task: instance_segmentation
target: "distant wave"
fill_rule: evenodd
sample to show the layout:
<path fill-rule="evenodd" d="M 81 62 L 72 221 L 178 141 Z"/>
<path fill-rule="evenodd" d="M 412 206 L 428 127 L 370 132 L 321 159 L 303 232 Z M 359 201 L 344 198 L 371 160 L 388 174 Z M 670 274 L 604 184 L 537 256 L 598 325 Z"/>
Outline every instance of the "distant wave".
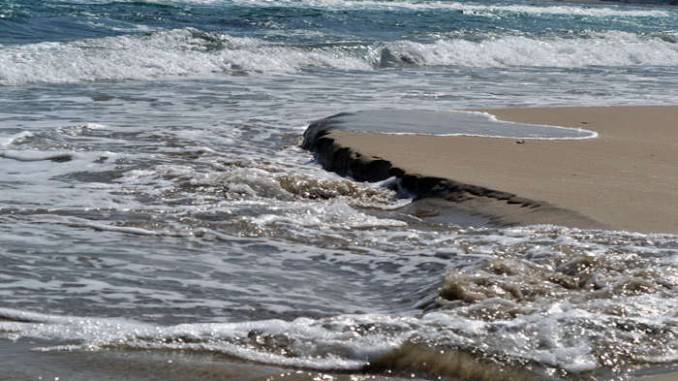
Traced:
<path fill-rule="evenodd" d="M 261 39 L 235 37 L 224 34 L 202 32 L 191 28 L 187 28 L 147 34 L 89 39 L 72 42 L 49 42 L 0 48 L 0 85 L 18 85 L 30 83 L 70 83 L 87 81 L 142 80 L 183 77 L 206 77 L 221 73 L 281 73 L 322 68 L 340 70 L 373 70 L 385 67 L 410 66 L 511 67 L 548 67 L 627 66 L 644 65 L 667 66 L 678 65 L 678 44 L 674 35 L 645 36 L 623 32 L 594 33 L 576 38 L 510 36 L 473 41 L 464 39 L 446 39 L 430 42 L 399 41 L 366 45 L 328 45 L 298 46 L 273 44 Z"/>
<path fill-rule="evenodd" d="M 499 4 L 491 5 L 443 1 L 376 1 L 366 0 L 362 1 L 330 0 L 284 0 L 280 1 L 264 0 L 235 0 L 232 2 L 241 5 L 264 6 L 289 6 L 344 9 L 411 9 L 415 10 L 438 9 L 458 10 L 464 13 L 473 14 L 522 13 L 536 15 L 556 15 L 602 17 L 668 17 L 669 13 L 663 10 L 633 9 L 623 9 L 614 7 L 580 6 L 545 6 L 523 5 L 503 5 Z"/>

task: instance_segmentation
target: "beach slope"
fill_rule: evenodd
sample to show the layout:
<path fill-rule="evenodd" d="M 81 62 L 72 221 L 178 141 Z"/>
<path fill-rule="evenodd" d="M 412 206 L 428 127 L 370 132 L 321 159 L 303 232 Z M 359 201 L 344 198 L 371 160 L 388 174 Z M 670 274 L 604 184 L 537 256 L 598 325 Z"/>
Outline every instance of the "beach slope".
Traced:
<path fill-rule="evenodd" d="M 641 232 L 678 233 L 678 106 L 644 106 L 640 107 L 582 107 L 526 108 L 484 110 L 504 121 L 588 129 L 599 133 L 598 138 L 574 140 L 543 140 L 462 136 L 441 136 L 374 133 L 334 127 L 331 118 L 313 123 L 305 133 L 304 147 L 315 152 L 325 168 L 360 180 L 375 181 L 396 175 L 404 188 L 420 197 L 442 197 L 479 214 L 490 216 L 502 224 L 532 224 L 549 223 L 581 228 L 600 228 Z M 417 124 L 417 117 L 399 122 Z"/>

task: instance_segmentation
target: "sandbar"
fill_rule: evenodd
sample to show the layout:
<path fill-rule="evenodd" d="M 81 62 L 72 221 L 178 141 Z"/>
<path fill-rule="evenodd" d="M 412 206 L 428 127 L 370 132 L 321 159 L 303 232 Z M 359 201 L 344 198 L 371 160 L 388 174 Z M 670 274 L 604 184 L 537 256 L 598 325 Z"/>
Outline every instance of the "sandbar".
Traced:
<path fill-rule="evenodd" d="M 363 180 L 373 181 L 388 176 L 395 176 L 403 180 L 405 187 L 423 197 L 432 196 L 442 197 L 508 224 L 555 224 L 572 227 L 620 230 L 648 233 L 665 233 L 678 234 L 678 106 L 621 106 L 617 107 L 561 107 L 496 109 L 484 110 L 505 121 L 588 129 L 598 133 L 598 138 L 575 140 L 539 140 L 461 136 L 399 135 L 350 131 L 332 128 L 331 124 L 313 123 L 305 135 L 304 147 L 314 151 L 325 168 Z"/>

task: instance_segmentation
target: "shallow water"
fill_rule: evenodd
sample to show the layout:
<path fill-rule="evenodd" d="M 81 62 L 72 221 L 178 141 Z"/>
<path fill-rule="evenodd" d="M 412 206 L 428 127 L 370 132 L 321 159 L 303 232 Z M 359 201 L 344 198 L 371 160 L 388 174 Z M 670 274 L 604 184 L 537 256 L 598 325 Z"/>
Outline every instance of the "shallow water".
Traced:
<path fill-rule="evenodd" d="M 440 136 L 477 136 L 497 138 L 551 140 L 576 140 L 597 138 L 598 134 L 593 131 L 580 128 L 570 128 L 555 126 L 521 123 L 498 120 L 495 116 L 488 112 L 468 111 L 431 111 L 386 109 L 337 114 L 320 120 L 324 129 L 334 129 L 365 133 L 396 134 L 418 134 Z"/>
<path fill-rule="evenodd" d="M 473 218 L 447 219 L 407 214 L 408 195 L 397 195 L 385 184 L 356 183 L 324 171 L 297 145 L 308 122 L 344 111 L 398 109 L 442 111 L 519 105 L 628 104 L 675 104 L 678 96 L 678 11 L 671 8 L 601 6 L 519 2 L 241 1 L 0 1 L 0 335 L 7 349 L 27 345 L 78 359 L 92 351 L 102 355 L 141 350 L 151 355 L 177 351 L 329 373 L 407 376 L 477 378 L 487 377 L 473 372 L 499 364 L 510 372 L 527 369 L 544 379 L 613 378 L 641 368 L 670 369 L 678 360 L 678 239 L 674 236 L 569 229 L 549 226 L 516 228 L 468 227 Z M 69 373 L 55 363 L 39 374 L 52 378 Z M 15 349 L 25 359 L 42 352 Z"/>

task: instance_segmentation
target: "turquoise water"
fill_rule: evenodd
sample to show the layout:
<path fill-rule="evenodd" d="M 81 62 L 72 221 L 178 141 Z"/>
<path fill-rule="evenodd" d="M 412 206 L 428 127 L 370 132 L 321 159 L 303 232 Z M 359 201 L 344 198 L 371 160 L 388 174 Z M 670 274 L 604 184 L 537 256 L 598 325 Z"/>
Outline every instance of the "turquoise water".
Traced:
<path fill-rule="evenodd" d="M 369 367 L 385 354 L 408 350 L 460 352 L 508 366 L 526 367 L 544 379 L 617 378 L 642 370 L 674 367 L 678 356 L 678 238 L 671 235 L 569 229 L 557 226 L 505 227 L 455 225 L 406 213 L 411 200 L 382 184 L 358 183 L 323 171 L 310 154 L 297 147 L 308 122 L 341 112 L 384 109 L 446 111 L 454 109 L 549 105 L 678 104 L 678 10 L 670 7 L 513 1 L 122 1 L 0 1 L 0 346 L 12 340 L 47 351 L 146 350 L 225 354 L 256 363 L 353 373 L 386 373 Z M 408 378 L 418 365 L 405 362 L 391 370 Z M 451 300 L 450 288 L 474 297 Z M 420 378 L 435 379 L 437 374 L 416 373 Z M 58 368 L 42 376 L 58 377 Z"/>

